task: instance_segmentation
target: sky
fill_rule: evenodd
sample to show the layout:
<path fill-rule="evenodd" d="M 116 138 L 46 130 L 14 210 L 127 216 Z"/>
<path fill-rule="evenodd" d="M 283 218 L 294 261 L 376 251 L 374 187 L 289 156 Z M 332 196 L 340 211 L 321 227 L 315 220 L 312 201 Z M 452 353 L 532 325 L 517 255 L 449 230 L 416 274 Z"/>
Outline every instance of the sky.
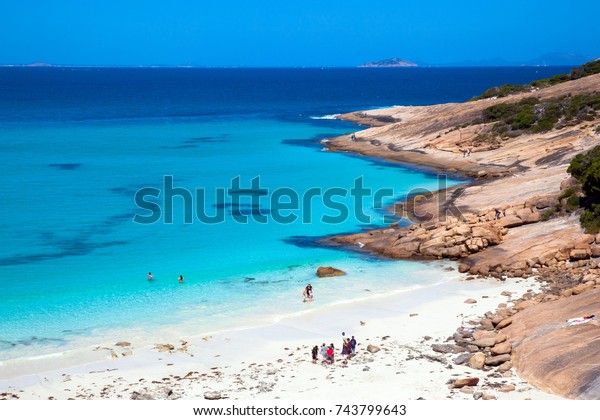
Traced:
<path fill-rule="evenodd" d="M 69 65 L 165 65 L 283 67 L 288 66 L 354 66 L 367 62 L 395 57 L 412 61 L 422 65 L 444 65 L 470 62 L 484 64 L 524 63 L 548 53 L 571 53 L 600 58 L 600 0 L 499 0 L 495 1 L 389 0 L 264 0 L 260 1 L 248 0 L 100 0 L 6 0 L 0 6 L 0 64 L 27 64 L 35 62 Z"/>

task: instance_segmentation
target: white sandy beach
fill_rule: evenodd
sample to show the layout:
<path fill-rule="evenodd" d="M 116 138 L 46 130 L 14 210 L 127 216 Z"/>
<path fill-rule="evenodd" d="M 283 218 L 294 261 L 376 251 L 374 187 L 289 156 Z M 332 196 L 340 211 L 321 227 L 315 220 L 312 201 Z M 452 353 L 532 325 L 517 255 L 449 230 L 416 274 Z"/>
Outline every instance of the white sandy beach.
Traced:
<path fill-rule="evenodd" d="M 32 361 L 13 361 L 0 366 L 0 392 L 23 399 L 130 399 L 132 395 L 164 399 L 203 399 L 206 393 L 217 392 L 224 398 L 237 399 L 339 400 L 416 399 L 473 399 L 472 392 L 483 392 L 499 399 L 559 399 L 554 396 L 535 389 L 510 372 L 502 374 L 472 370 L 452 363 L 453 356 L 431 351 L 431 343 L 442 343 L 460 326 L 507 301 L 502 291 L 512 292 L 515 299 L 530 289 L 537 290 L 538 284 L 534 279 L 465 281 L 454 272 L 447 276 L 453 279 L 430 287 L 326 307 L 319 307 L 318 299 L 307 305 L 311 310 L 299 315 L 285 318 L 272 325 L 218 333 L 201 337 L 180 337 L 180 341 L 159 343 L 174 345 L 174 351 L 159 351 L 153 346 L 137 346 L 133 339 L 130 346 L 116 346 L 117 341 L 131 341 L 125 336 L 100 349 L 87 349 Z M 312 364 L 310 349 L 323 343 L 336 345 L 335 365 Z M 343 332 L 358 339 L 357 354 L 345 368 L 339 355 Z M 473 389 L 449 390 L 448 380 L 473 376 L 481 378 Z M 372 354 L 366 351 L 367 344 L 379 345 L 382 351 Z M 500 392 L 500 387 L 513 384 L 516 391 Z M 477 299 L 476 305 L 463 303 L 468 298 Z"/>

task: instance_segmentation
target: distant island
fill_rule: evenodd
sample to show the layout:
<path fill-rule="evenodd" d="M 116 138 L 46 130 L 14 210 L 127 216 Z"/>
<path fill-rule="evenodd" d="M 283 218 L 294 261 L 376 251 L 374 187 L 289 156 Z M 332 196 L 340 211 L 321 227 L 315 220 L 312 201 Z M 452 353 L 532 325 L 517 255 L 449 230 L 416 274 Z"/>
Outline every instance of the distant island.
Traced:
<path fill-rule="evenodd" d="M 409 61 L 396 58 L 392 58 L 384 60 L 370 62 L 357 66 L 361 68 L 372 67 L 418 67 L 417 64 Z"/>
<path fill-rule="evenodd" d="M 25 67 L 53 67 L 53 65 L 48 63 L 42 62 L 36 62 L 29 64 L 25 65 Z"/>

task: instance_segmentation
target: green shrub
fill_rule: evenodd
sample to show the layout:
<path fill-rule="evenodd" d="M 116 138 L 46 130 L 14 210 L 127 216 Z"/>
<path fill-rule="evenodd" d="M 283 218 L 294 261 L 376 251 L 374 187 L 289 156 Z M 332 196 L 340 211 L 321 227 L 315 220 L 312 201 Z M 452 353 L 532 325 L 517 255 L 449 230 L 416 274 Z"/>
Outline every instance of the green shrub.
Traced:
<path fill-rule="evenodd" d="M 587 196 L 591 196 L 600 195 L 600 146 L 596 146 L 584 154 L 579 154 L 574 157 L 566 171 L 582 183 L 582 189 Z"/>
<path fill-rule="evenodd" d="M 542 119 L 538 120 L 536 125 L 533 127 L 532 132 L 535 133 L 539 133 L 549 131 L 553 129 L 555 124 L 558 122 L 558 118 L 548 117 L 543 117 Z"/>
<path fill-rule="evenodd" d="M 584 210 L 580 216 L 580 225 L 584 228 L 586 233 L 592 234 L 596 234 L 600 233 L 600 204 L 595 204 L 590 208 Z"/>
<path fill-rule="evenodd" d="M 566 189 L 565 189 L 558 199 L 560 201 L 566 198 L 569 198 L 575 194 L 576 194 L 577 190 L 577 188 L 575 187 L 570 187 Z"/>
<path fill-rule="evenodd" d="M 533 108 L 529 108 L 522 111 L 517 114 L 511 124 L 511 128 L 514 130 L 519 130 L 528 129 L 536 123 L 536 117 L 533 112 Z"/>
<path fill-rule="evenodd" d="M 575 195 L 571 195 L 567 200 L 567 203 L 566 210 L 572 212 L 579 208 L 580 204 L 580 198 L 578 195 L 574 194 Z"/>
<path fill-rule="evenodd" d="M 551 207 L 543 212 L 541 216 L 541 220 L 544 221 L 550 220 L 550 219 L 556 215 L 557 211 L 556 207 Z"/>
<path fill-rule="evenodd" d="M 585 153 L 576 155 L 572 160 L 567 171 L 581 183 L 581 188 L 585 195 L 584 199 L 574 199 L 569 198 L 568 205 L 581 205 L 585 208 L 580 216 L 580 223 L 587 233 L 596 233 L 600 232 L 600 146 L 597 146 Z"/>
<path fill-rule="evenodd" d="M 496 87 L 493 87 L 488 89 L 478 96 L 472 99 L 473 100 L 484 99 L 496 97 L 503 97 L 518 93 L 527 92 L 531 90 L 530 86 L 524 85 L 507 84 Z"/>
<path fill-rule="evenodd" d="M 493 105 L 483 110 L 480 118 L 473 120 L 472 124 L 497 122 L 491 129 L 496 135 L 514 137 L 519 135 L 523 132 L 532 133 L 538 133 L 552 130 L 558 123 L 570 125 L 596 118 L 596 113 L 600 108 L 600 93 L 582 94 L 571 96 L 565 96 L 546 99 L 542 101 L 536 98 L 527 98 L 515 103 L 505 103 Z"/>

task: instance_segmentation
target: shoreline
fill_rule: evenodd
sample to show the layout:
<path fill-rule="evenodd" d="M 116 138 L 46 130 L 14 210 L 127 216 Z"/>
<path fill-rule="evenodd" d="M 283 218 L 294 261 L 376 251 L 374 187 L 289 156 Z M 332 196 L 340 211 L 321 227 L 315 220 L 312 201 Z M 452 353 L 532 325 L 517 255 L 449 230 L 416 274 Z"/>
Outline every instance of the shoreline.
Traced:
<path fill-rule="evenodd" d="M 135 395 L 145 395 L 155 399 L 202 398 L 208 393 L 218 393 L 221 398 L 244 399 L 346 399 L 349 391 L 359 399 L 381 398 L 384 394 L 394 398 L 459 399 L 473 399 L 473 392 L 486 392 L 498 399 L 557 398 L 526 385 L 512 373 L 496 378 L 488 373 L 480 386 L 464 390 L 448 389 L 446 382 L 450 379 L 469 375 L 468 368 L 456 365 L 450 370 L 447 365 L 451 361 L 431 350 L 431 343 L 444 343 L 448 332 L 460 324 L 475 319 L 481 311 L 492 310 L 508 298 L 501 293 L 509 291 L 519 295 L 536 286 L 533 281 L 520 279 L 500 284 L 484 280 L 468 283 L 455 273 L 453 279 L 429 287 L 320 308 L 283 319 L 271 325 L 217 333 L 210 336 L 194 337 L 156 349 L 149 346 L 138 348 L 134 342 L 122 347 L 115 345 L 106 350 L 106 360 L 19 377 L 15 380 L 2 380 L 0 389 L 24 399 L 66 399 L 129 398 Z M 313 365 L 310 361 L 310 347 L 323 342 L 335 344 L 338 358 L 342 330 L 359 341 L 357 354 L 345 368 L 339 359 L 331 366 Z M 516 385 L 517 392 L 495 392 L 506 384 Z M 132 353 L 113 360 L 109 355 L 111 351 Z M 372 354 L 365 350 L 368 344 L 379 346 L 382 350 Z M 317 385 L 327 382 L 328 392 L 325 397 Z M 466 298 L 476 298 L 477 304 L 464 304 Z M 439 317 L 439 306 L 445 307 L 445 317 Z M 395 386 L 381 389 L 381 381 Z M 350 383 L 344 382 L 344 377 L 352 378 Z"/>
<path fill-rule="evenodd" d="M 353 252 L 344 252 L 332 260 L 326 260 L 325 263 L 344 267 L 350 271 L 346 276 L 339 278 L 318 278 L 315 273 L 319 264 L 311 263 L 294 269 L 294 274 L 289 281 L 289 285 L 273 292 L 270 298 L 280 299 L 290 303 L 283 307 L 256 309 L 249 307 L 241 307 L 234 312 L 218 313 L 212 318 L 196 318 L 196 312 L 190 312 L 185 306 L 182 314 L 177 314 L 176 321 L 157 323 L 133 324 L 112 328 L 102 328 L 71 337 L 63 344 L 28 344 L 17 344 L 14 349 L 9 349 L 0 360 L 0 380 L 4 378 L 2 370 L 15 361 L 39 360 L 56 355 L 75 353 L 84 349 L 107 346 L 112 341 L 125 337 L 149 343 L 158 342 L 162 339 L 177 340 L 177 335 L 188 336 L 195 334 L 208 335 L 248 328 L 254 326 L 269 326 L 279 320 L 316 310 L 314 306 L 305 306 L 301 300 L 301 291 L 308 281 L 316 287 L 320 306 L 328 307 L 347 302 L 357 302 L 375 296 L 383 296 L 400 293 L 436 283 L 437 274 L 447 268 L 447 264 L 432 262 L 421 264 L 416 262 L 404 263 L 383 258 L 375 258 L 357 255 Z M 411 276 L 416 274 L 423 276 L 425 284 L 400 277 L 404 274 Z M 274 280 L 289 275 L 289 270 L 275 272 Z M 387 277 L 384 281 L 377 280 L 380 275 Z M 343 287 L 344 291 L 340 294 L 339 287 Z"/>
<path fill-rule="evenodd" d="M 374 299 L 384 299 L 421 290 L 429 290 L 436 285 L 447 281 L 432 280 L 424 283 L 398 281 L 392 290 L 389 283 L 380 290 L 366 288 L 360 295 L 352 294 L 332 300 L 331 291 L 326 291 L 323 286 L 336 289 L 339 287 L 356 289 L 366 287 L 372 287 L 369 282 L 372 276 L 380 274 L 382 270 L 387 270 L 387 275 L 398 275 L 402 274 L 431 276 L 442 272 L 447 273 L 451 264 L 443 262 L 411 262 L 409 266 L 397 265 L 397 261 L 381 258 L 378 262 L 386 262 L 384 266 L 371 267 L 368 271 L 350 273 L 343 277 L 320 279 L 316 277 L 310 282 L 318 287 L 317 305 L 302 303 L 298 292 L 298 310 L 289 308 L 282 312 L 263 314 L 254 311 L 251 318 L 244 317 L 244 322 L 228 323 L 224 325 L 205 327 L 199 332 L 193 321 L 179 326 L 173 331 L 173 325 L 160 327 L 149 335 L 140 327 L 114 329 L 99 335 L 85 336 L 81 342 L 75 342 L 73 347 L 63 349 L 57 347 L 48 352 L 3 360 L 0 361 L 0 382 L 20 375 L 16 374 L 11 375 L 7 374 L 15 365 L 43 363 L 46 359 L 50 360 L 62 357 L 73 361 L 78 354 L 86 354 L 85 360 L 101 360 L 106 356 L 95 356 L 89 351 L 98 352 L 111 346 L 110 342 L 124 338 L 137 343 L 142 346 L 149 346 L 162 340 L 176 341 L 183 336 L 197 338 L 213 335 L 221 335 L 256 328 L 267 328 L 285 320 L 303 316 L 310 316 L 317 311 L 331 311 L 340 306 L 356 304 Z M 296 293 L 290 292 L 290 297 L 297 298 Z M 366 260 L 364 264 L 372 264 Z M 63 367 L 69 367 L 67 363 Z"/>

